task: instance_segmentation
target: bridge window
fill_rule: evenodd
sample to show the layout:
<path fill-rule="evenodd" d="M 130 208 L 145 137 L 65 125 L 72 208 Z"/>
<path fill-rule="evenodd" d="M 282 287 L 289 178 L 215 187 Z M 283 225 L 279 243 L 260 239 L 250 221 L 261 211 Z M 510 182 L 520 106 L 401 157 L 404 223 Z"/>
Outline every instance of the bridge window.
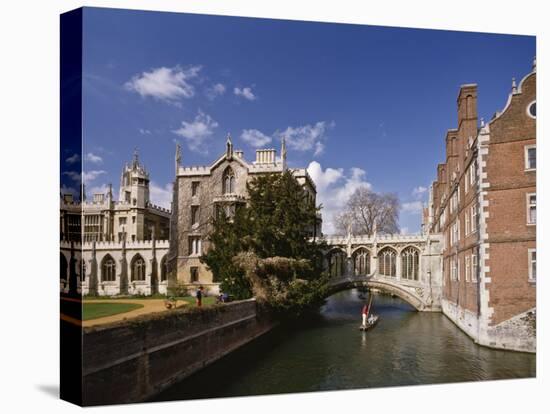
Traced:
<path fill-rule="evenodd" d="M 364 249 L 365 248 L 360 248 L 354 252 L 353 256 L 354 270 L 354 275 L 357 276 L 367 275 L 370 274 L 370 256 L 368 250 Z"/>
<path fill-rule="evenodd" d="M 340 250 L 335 250 L 328 256 L 328 268 L 330 277 L 342 277 L 345 273 L 345 267 L 346 257 L 345 253 Z"/>
<path fill-rule="evenodd" d="M 401 253 L 402 267 L 402 278 L 412 280 L 418 280 L 419 258 L 419 253 L 417 249 L 413 247 L 408 247 Z"/>
<path fill-rule="evenodd" d="M 385 248 L 379 252 L 379 273 L 384 276 L 396 277 L 396 253 L 393 249 L 389 248 Z"/>
<path fill-rule="evenodd" d="M 134 281 L 144 281 L 145 279 L 145 262 L 141 255 L 137 254 L 132 260 L 131 267 L 131 280 Z"/>
<path fill-rule="evenodd" d="M 116 276 L 115 275 L 116 264 L 114 260 L 110 255 L 106 255 L 102 261 L 101 269 L 102 275 L 101 281 L 115 281 Z"/>

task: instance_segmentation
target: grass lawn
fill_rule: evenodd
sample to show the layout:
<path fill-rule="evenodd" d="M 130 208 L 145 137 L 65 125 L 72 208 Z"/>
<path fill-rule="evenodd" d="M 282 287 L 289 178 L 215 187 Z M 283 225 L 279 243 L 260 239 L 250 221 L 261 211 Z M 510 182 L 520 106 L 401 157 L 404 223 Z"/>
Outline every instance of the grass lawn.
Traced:
<path fill-rule="evenodd" d="M 207 296 L 202 298 L 202 306 L 206 306 L 211 305 L 216 303 L 216 298 L 213 296 Z M 195 306 L 196 304 L 196 298 L 192 296 L 186 296 L 184 297 L 177 297 L 178 300 L 182 300 L 190 304 Z"/>
<path fill-rule="evenodd" d="M 128 303 L 103 303 L 83 302 L 83 320 L 88 320 L 95 319 L 107 316 L 128 312 L 142 307 L 144 306 L 140 304 Z"/>

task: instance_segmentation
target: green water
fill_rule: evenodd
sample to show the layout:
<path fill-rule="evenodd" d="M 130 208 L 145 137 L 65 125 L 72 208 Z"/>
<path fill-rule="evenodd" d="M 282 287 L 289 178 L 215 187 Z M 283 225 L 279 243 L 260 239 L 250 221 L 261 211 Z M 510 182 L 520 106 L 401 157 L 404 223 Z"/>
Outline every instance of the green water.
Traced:
<path fill-rule="evenodd" d="M 363 299 L 355 289 L 339 293 L 329 298 L 316 318 L 305 320 L 294 327 L 279 327 L 194 375 L 173 386 L 154 399 L 161 400 L 207 398 L 361 388 L 534 377 L 536 372 L 535 355 L 489 349 L 477 345 L 441 313 L 419 313 L 400 299 L 382 295 L 375 295 L 374 312 L 380 315 L 380 321 L 375 328 L 365 333 L 358 330 Z"/>

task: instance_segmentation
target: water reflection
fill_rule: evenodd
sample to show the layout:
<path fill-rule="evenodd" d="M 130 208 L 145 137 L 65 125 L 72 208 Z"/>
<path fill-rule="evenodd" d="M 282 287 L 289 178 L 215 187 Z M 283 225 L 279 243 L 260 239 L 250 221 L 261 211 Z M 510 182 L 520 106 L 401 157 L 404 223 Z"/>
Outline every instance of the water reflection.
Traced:
<path fill-rule="evenodd" d="M 303 322 L 299 327 L 277 329 L 167 390 L 156 400 L 220 397 L 328 390 L 496 379 L 531 377 L 535 375 L 535 355 L 492 350 L 477 345 L 441 313 L 419 313 L 400 299 L 382 295 L 375 296 L 372 310 L 382 318 L 375 328 L 366 332 L 359 331 L 361 308 L 366 299 L 353 290 L 339 293 L 329 298 L 317 317 Z"/>

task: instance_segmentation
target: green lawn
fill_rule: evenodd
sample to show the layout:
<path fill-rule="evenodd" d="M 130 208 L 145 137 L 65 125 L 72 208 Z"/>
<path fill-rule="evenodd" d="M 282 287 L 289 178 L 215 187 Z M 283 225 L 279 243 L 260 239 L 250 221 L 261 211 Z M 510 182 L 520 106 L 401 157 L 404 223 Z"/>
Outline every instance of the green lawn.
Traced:
<path fill-rule="evenodd" d="M 95 319 L 103 317 L 128 312 L 142 307 L 144 306 L 140 304 L 126 303 L 103 303 L 83 302 L 83 320 L 88 320 Z"/>
<path fill-rule="evenodd" d="M 216 298 L 213 296 L 207 296 L 202 298 L 202 306 L 206 306 L 211 305 L 216 303 Z M 196 298 L 192 296 L 187 296 L 183 297 L 177 297 L 178 300 L 182 300 L 192 305 L 196 305 Z"/>

